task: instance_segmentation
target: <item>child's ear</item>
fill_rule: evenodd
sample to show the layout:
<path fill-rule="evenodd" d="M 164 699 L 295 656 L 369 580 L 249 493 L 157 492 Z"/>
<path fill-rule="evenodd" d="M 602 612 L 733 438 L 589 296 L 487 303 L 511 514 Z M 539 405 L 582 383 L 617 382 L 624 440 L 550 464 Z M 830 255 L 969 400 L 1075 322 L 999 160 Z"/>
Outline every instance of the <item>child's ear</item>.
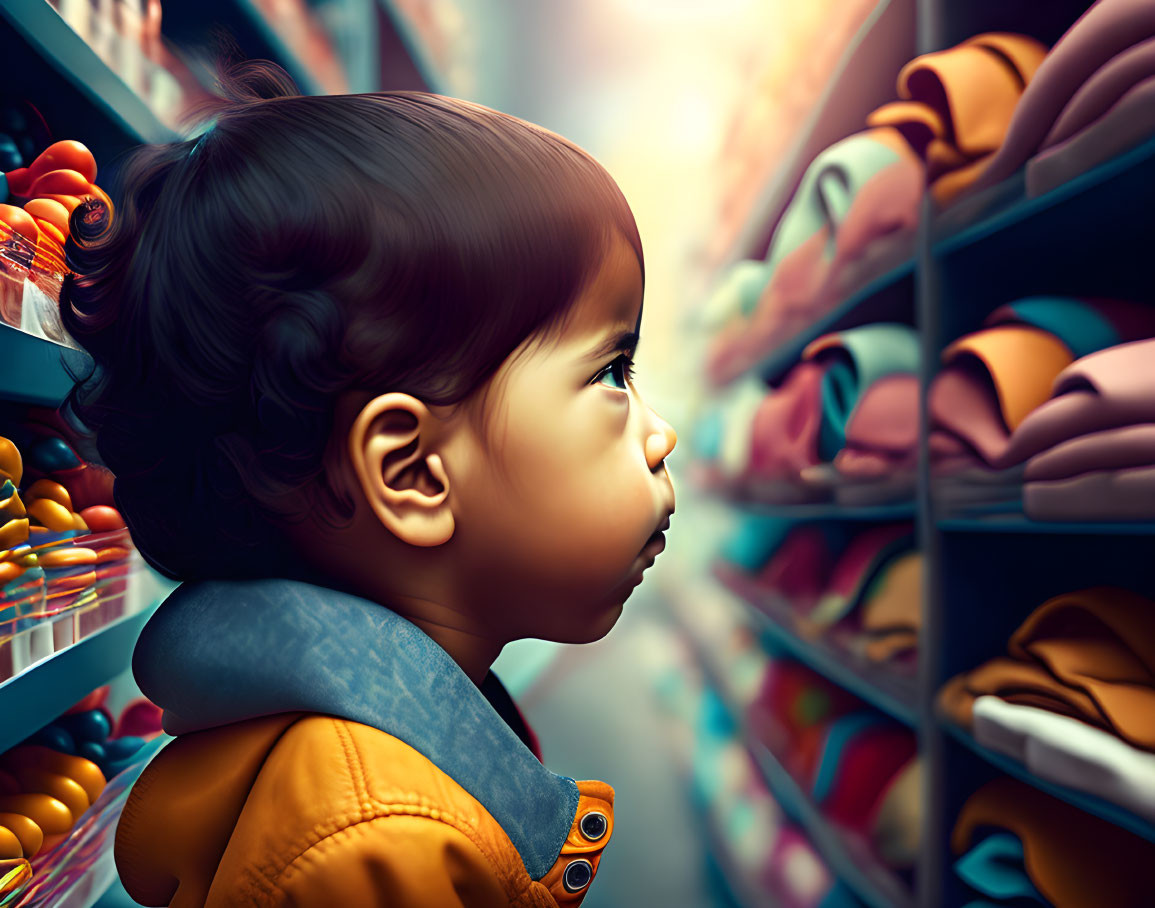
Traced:
<path fill-rule="evenodd" d="M 383 525 L 403 542 L 422 547 L 441 545 L 453 536 L 454 518 L 447 499 L 450 493 L 449 479 L 438 450 L 446 438 L 445 427 L 422 402 L 408 394 L 387 393 L 375 397 L 364 406 L 354 420 L 348 436 L 348 452 L 365 499 Z"/>

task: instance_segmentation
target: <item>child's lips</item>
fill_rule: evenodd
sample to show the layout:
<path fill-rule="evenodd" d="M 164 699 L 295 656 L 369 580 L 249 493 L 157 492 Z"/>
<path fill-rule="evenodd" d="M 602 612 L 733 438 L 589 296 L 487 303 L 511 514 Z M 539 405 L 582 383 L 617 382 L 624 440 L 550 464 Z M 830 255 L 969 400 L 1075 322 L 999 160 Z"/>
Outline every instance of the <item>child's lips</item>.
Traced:
<path fill-rule="evenodd" d="M 642 550 L 642 555 L 647 556 L 652 560 L 665 549 L 666 543 L 664 532 L 659 531 L 652 535 L 650 539 Z"/>

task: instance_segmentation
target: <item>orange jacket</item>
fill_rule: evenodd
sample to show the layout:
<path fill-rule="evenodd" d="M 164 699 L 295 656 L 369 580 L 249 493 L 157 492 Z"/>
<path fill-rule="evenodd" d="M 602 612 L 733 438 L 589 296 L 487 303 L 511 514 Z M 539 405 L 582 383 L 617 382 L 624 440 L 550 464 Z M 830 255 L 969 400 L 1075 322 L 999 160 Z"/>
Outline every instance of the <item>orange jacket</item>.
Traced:
<path fill-rule="evenodd" d="M 520 736 L 527 733 L 501 684 L 491 673 L 480 690 L 421 630 L 380 605 L 310 584 L 280 580 L 182 584 L 149 621 L 134 653 L 134 672 L 142 690 L 165 709 L 165 730 L 177 735 L 134 784 L 118 826 L 114 856 L 122 881 L 132 898 L 146 905 L 219 906 L 525 906 L 576 908 L 588 890 L 613 827 L 613 788 L 599 781 L 577 781 L 548 772 Z"/>

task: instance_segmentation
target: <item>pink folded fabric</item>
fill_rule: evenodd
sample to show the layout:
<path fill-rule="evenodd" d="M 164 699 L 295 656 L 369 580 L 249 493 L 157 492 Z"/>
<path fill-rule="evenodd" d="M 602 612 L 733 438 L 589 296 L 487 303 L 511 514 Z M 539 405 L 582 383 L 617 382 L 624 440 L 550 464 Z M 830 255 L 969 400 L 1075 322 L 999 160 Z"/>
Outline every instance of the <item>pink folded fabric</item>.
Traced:
<path fill-rule="evenodd" d="M 817 362 L 803 361 L 790 371 L 782 385 L 768 394 L 755 412 L 752 428 L 751 449 L 747 479 L 797 480 L 802 469 L 818 463 L 818 436 L 821 420 L 821 384 L 825 366 Z"/>
<path fill-rule="evenodd" d="M 1026 189 L 1029 197 L 1035 197 L 1050 191 L 1086 171 L 1120 154 L 1150 138 L 1155 134 L 1155 76 L 1134 86 L 1096 121 L 1070 138 L 1044 150 L 1027 164 Z"/>
<path fill-rule="evenodd" d="M 1155 465 L 1155 424 L 1142 423 L 1082 435 L 1061 443 L 1031 459 L 1027 465 L 1024 478 L 1028 481 L 1046 482 L 1067 479 L 1094 472 Z"/>
<path fill-rule="evenodd" d="M 792 529 L 777 551 L 756 577 L 758 584 L 767 590 L 784 599 L 794 608 L 806 612 L 813 607 L 822 593 L 832 568 L 833 559 L 826 536 L 819 527 L 804 525 Z"/>
<path fill-rule="evenodd" d="M 817 636 L 836 624 L 858 605 L 873 579 L 884 564 L 898 553 L 911 548 L 913 544 L 913 527 L 909 524 L 892 524 L 872 527 L 856 536 L 838 558 L 825 592 L 814 608 L 800 619 L 799 629 L 808 636 Z"/>
<path fill-rule="evenodd" d="M 1155 519 L 1155 465 L 1143 467 L 1095 472 L 1060 480 L 1031 482 L 1024 486 L 1023 495 L 1024 512 L 1032 519 L 1046 521 L 1124 521 Z"/>
<path fill-rule="evenodd" d="M 1099 0 L 1061 37 L 1042 62 L 1020 99 L 1001 146 L 968 190 L 975 191 L 1008 178 L 1041 148 L 1070 101 L 1101 67 L 1123 52 L 1155 35 L 1155 5 L 1148 0 Z"/>
<path fill-rule="evenodd" d="M 863 395 L 846 426 L 846 447 L 835 456 L 834 465 L 844 475 L 863 478 L 883 476 L 902 471 L 912 471 L 917 467 L 919 420 L 919 384 L 917 375 L 894 374 L 876 381 Z"/>
<path fill-rule="evenodd" d="M 1044 149 L 1058 145 L 1094 124 L 1135 86 L 1155 75 L 1155 38 L 1148 38 L 1121 52 L 1102 66 L 1075 92 L 1040 145 Z"/>
<path fill-rule="evenodd" d="M 830 267 L 828 248 L 832 242 L 830 227 L 824 226 L 781 260 L 758 300 L 757 307 L 749 319 L 733 319 L 710 341 L 706 365 L 708 376 L 713 383 L 720 385 L 728 382 L 751 369 L 777 345 L 791 336 L 797 311 L 805 311 L 823 285 Z"/>
<path fill-rule="evenodd" d="M 998 465 L 1012 467 L 1066 440 L 1101 430 L 1155 421 L 1155 340 L 1143 340 L 1120 345 L 1085 356 L 1064 369 L 1055 380 L 1053 398 L 1035 409 L 1015 431 L 1006 450 L 998 459 Z"/>
<path fill-rule="evenodd" d="M 925 180 L 924 164 L 903 144 L 901 159 L 872 176 L 861 188 L 838 229 L 834 259 L 819 296 L 819 309 L 828 310 L 871 279 L 894 268 L 912 256 Z"/>

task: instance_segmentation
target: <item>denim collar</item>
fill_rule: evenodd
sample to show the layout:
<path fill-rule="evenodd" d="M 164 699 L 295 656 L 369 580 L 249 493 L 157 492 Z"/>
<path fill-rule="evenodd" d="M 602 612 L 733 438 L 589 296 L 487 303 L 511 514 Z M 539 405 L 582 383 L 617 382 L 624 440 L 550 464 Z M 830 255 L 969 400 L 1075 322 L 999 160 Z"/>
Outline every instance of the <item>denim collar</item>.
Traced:
<path fill-rule="evenodd" d="M 180 734 L 277 713 L 303 711 L 334 715 L 379 729 L 404 741 L 445 772 L 486 808 L 515 845 L 531 878 L 538 881 L 552 868 L 571 828 L 580 798 L 575 780 L 546 770 L 452 658 L 419 628 L 379 603 L 306 582 L 278 578 L 240 581 L 200 581 L 182 584 L 165 600 L 143 629 L 133 656 L 133 673 L 142 693 L 165 710 L 166 731 Z"/>

